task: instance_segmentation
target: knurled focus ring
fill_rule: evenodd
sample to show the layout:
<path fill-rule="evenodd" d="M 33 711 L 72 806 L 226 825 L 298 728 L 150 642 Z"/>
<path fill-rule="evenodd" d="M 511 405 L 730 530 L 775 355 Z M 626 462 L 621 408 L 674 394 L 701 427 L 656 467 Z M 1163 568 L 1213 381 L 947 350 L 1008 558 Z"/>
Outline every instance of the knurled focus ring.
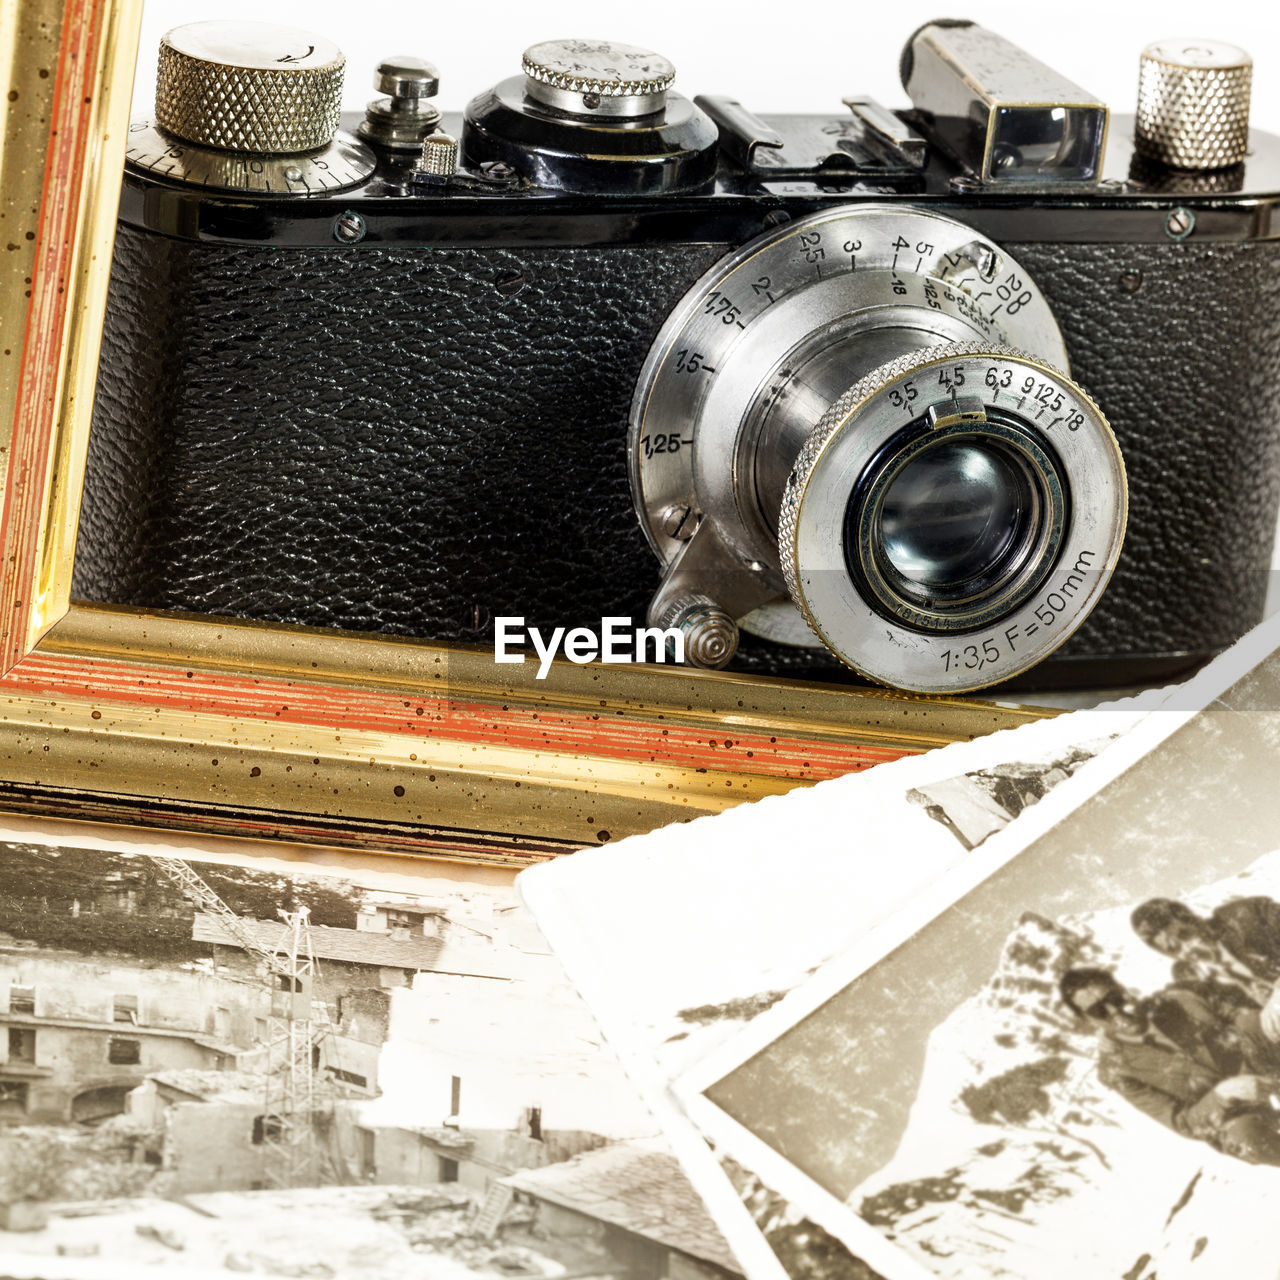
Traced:
<path fill-rule="evenodd" d="M 226 150 L 276 154 L 302 153 L 328 145 L 339 125 L 344 58 L 322 67 L 273 70 L 246 68 L 199 60 L 162 43 L 158 63 L 156 97 L 156 122 L 167 131 L 190 142 Z"/>
<path fill-rule="evenodd" d="M 1235 165 L 1243 159 L 1247 151 L 1252 67 L 1245 54 L 1236 66 L 1196 66 L 1167 60 L 1146 51 L 1141 58 L 1135 144 L 1137 151 L 1171 167 L 1195 170 L 1213 170 Z"/>

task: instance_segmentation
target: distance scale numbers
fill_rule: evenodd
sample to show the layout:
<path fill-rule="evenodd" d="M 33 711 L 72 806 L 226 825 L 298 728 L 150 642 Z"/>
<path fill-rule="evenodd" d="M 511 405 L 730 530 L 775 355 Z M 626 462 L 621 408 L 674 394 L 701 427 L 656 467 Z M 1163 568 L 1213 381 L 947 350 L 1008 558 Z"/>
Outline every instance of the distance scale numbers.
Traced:
<path fill-rule="evenodd" d="M 933 242 L 901 235 L 873 237 L 865 227 L 856 234 L 843 234 L 838 226 L 799 228 L 789 237 L 770 244 L 722 278 L 701 299 L 701 314 L 742 330 L 752 319 L 793 292 L 834 276 L 855 276 L 860 272 L 887 272 L 892 279 L 893 293 L 904 298 L 915 291 L 913 300 L 940 311 L 939 292 L 944 290 L 948 301 L 970 303 L 974 321 L 989 329 L 1003 315 L 1014 316 L 1040 299 L 1037 291 L 1017 272 L 1008 268 L 986 281 L 966 255 L 939 250 Z M 691 331 L 700 317 L 696 311 L 685 319 L 684 331 Z M 910 289 L 912 280 L 922 287 L 919 292 Z"/>
<path fill-rule="evenodd" d="M 677 431 L 652 435 L 646 433 L 640 437 L 639 444 L 645 458 L 650 459 L 656 456 L 666 454 L 672 455 L 677 454 L 683 449 L 693 445 L 693 436 L 681 436 Z"/>
<path fill-rule="evenodd" d="M 1018 267 L 966 226 L 942 223 L 932 214 L 863 205 L 819 221 L 807 220 L 780 229 L 775 238 L 722 265 L 669 321 L 661 358 L 644 397 L 641 424 L 632 442 L 646 504 L 657 510 L 666 502 L 688 497 L 697 424 L 710 390 L 765 315 L 775 315 L 780 351 L 806 331 L 805 297 L 810 289 L 839 290 L 845 315 L 893 303 L 948 319 L 971 331 L 970 340 L 1011 346 L 1002 318 L 1018 322 L 1046 311 L 1043 300 Z M 749 406 L 718 403 L 716 413 L 745 413 Z M 758 358 L 772 359 L 766 348 Z"/>
<path fill-rule="evenodd" d="M 935 312 L 952 311 L 996 344 L 1005 345 L 1008 337 L 998 321 L 1001 315 L 1015 316 L 1040 299 L 1037 291 L 1016 271 L 1007 268 L 985 281 L 974 264 L 961 254 L 942 251 L 931 241 L 906 236 L 897 228 L 874 236 L 857 215 L 847 216 L 831 224 L 803 227 L 769 245 L 722 277 L 690 307 L 661 375 L 714 375 L 741 335 L 755 319 L 796 292 L 836 275 L 847 279 L 868 272 L 886 272 L 894 299 Z"/>

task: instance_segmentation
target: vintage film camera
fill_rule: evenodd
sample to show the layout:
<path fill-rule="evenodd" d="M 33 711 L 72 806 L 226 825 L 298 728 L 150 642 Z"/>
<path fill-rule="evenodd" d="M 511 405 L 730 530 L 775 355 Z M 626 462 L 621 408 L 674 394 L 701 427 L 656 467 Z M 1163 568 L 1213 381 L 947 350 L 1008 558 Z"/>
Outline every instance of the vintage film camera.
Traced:
<path fill-rule="evenodd" d="M 521 73 L 477 94 L 460 119 L 439 116 L 435 68 L 411 57 L 381 64 L 366 116 L 339 118 L 343 55 L 323 38 L 268 25 L 214 22 L 176 28 L 161 44 L 155 119 L 132 124 L 75 576 L 78 596 L 121 603 L 486 644 L 496 615 L 549 627 L 622 616 L 679 631 L 695 664 L 830 680 L 855 671 L 906 690 L 957 693 L 1029 672 L 1042 683 L 1115 683 L 1173 676 L 1229 644 L 1262 615 L 1280 484 L 1280 138 L 1248 129 L 1249 56 L 1226 44 L 1168 40 L 1144 51 L 1137 119 L 1127 119 L 1000 37 L 971 23 L 947 20 L 912 35 L 901 62 L 910 111 L 851 96 L 841 113 L 760 118 L 737 100 L 676 94 L 672 66 L 656 54 L 602 41 L 555 40 L 527 50 Z"/>

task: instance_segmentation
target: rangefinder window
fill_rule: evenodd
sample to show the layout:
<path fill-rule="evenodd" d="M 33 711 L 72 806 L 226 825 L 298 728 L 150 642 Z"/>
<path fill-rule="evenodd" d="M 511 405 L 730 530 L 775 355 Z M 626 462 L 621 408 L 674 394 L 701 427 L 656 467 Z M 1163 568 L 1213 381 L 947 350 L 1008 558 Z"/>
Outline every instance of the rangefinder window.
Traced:
<path fill-rule="evenodd" d="M 1067 182 L 1095 182 L 1100 175 L 1099 167 L 1106 128 L 1106 113 L 1093 108 L 1076 108 L 1064 106 L 1015 106 L 1003 105 L 993 110 L 988 129 L 989 152 L 985 158 L 984 173 L 988 180 L 999 183 L 1040 182 L 1051 179 Z"/>

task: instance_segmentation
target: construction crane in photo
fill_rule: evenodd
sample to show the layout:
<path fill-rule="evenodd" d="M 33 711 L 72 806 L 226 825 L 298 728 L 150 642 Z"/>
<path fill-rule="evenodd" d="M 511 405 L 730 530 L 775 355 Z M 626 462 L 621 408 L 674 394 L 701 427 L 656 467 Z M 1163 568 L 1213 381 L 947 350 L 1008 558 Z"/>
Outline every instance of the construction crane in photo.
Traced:
<path fill-rule="evenodd" d="M 317 1131 L 321 1107 L 332 1104 L 324 1085 L 317 1081 L 322 1042 L 334 1032 L 324 1001 L 316 998 L 317 965 L 311 941 L 309 908 L 278 912 L 284 925 L 274 948 L 267 948 L 186 861 L 169 855 L 149 854 L 150 858 L 194 906 L 213 915 L 229 938 L 265 965 L 270 985 L 270 1015 L 263 1067 L 264 1109 L 255 1138 L 264 1149 L 263 1183 L 275 1189 L 317 1184 L 322 1180 L 323 1162 Z"/>

